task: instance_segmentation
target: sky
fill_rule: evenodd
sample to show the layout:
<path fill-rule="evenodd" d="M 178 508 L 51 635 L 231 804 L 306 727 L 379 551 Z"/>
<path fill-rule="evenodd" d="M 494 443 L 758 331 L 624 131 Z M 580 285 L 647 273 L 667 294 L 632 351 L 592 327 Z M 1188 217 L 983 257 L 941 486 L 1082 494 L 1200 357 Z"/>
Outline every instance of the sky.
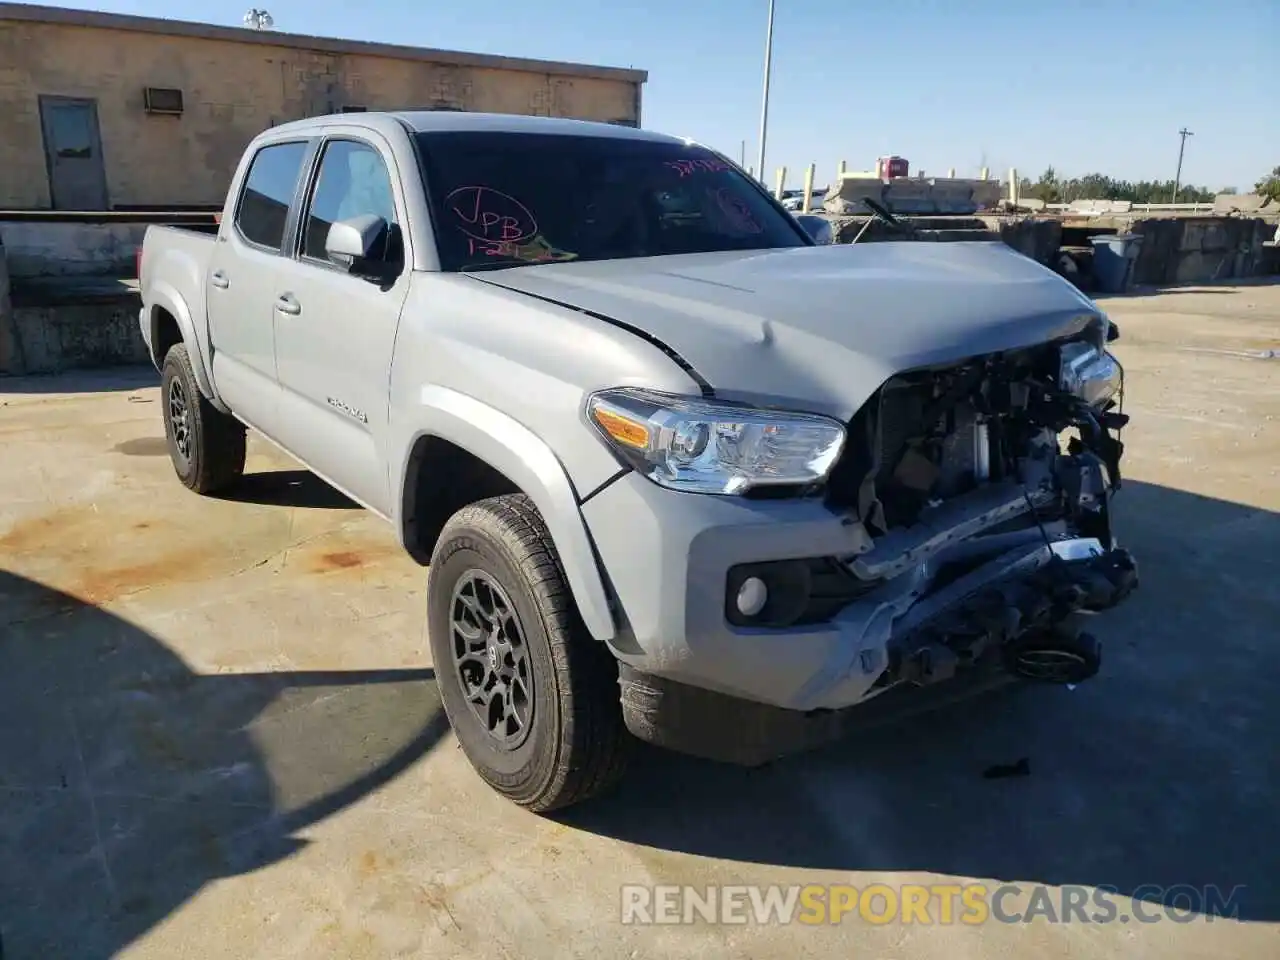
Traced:
<path fill-rule="evenodd" d="M 1280 119 L 1276 101 L 1280 0 L 791 0 L 776 0 L 765 168 L 788 167 L 788 186 L 799 186 L 806 165 L 816 163 L 819 186 L 831 180 L 841 159 L 853 170 L 872 169 L 879 155 L 907 157 L 914 172 L 976 176 L 982 165 L 1003 178 L 1011 166 L 1034 180 L 1051 164 L 1062 177 L 1097 171 L 1125 179 L 1171 179 L 1177 166 L 1180 128 L 1189 128 L 1182 182 L 1245 191 L 1280 162 Z M 757 166 L 768 0 L 487 0 L 477 3 L 406 0 L 270 0 L 266 5 L 279 31 L 643 69 L 650 75 L 643 91 L 642 126 L 695 139 Z M 239 26 L 250 2 L 65 1 L 60 5 Z"/>

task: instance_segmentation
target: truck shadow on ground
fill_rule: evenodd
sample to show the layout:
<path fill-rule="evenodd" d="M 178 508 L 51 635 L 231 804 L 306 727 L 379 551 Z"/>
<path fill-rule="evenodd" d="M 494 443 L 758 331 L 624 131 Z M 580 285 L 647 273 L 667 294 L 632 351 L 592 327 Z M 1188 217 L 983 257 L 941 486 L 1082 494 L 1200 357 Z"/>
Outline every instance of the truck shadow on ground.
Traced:
<path fill-rule="evenodd" d="M 283 469 L 243 475 L 235 484 L 215 495 L 220 499 L 244 503 L 316 509 L 360 509 L 359 505 L 308 470 L 302 469 Z"/>
<path fill-rule="evenodd" d="M 148 633 L 120 618 L 30 580 L 0 570 L 0 848 L 0 927 L 8 957 L 112 957 L 164 919 L 207 884 L 279 861 L 306 846 L 295 832 L 351 804 L 398 775 L 435 746 L 448 729 L 430 670 L 199 675 Z"/>
<path fill-rule="evenodd" d="M 1020 687 L 857 735 L 839 745 L 752 771 L 719 766 L 652 750 L 642 751 L 621 792 L 597 804 L 567 812 L 565 823 L 654 849 L 653 882 L 707 882 L 681 878 L 683 860 L 659 852 L 675 851 L 742 862 L 876 873 L 915 871 L 1016 883 L 1108 885 L 1129 896 L 1160 900 L 1143 885 L 1218 885 L 1226 896 L 1238 884 L 1241 920 L 1280 922 L 1280 883 L 1274 853 L 1280 846 L 1280 759 L 1276 731 L 1280 729 L 1280 515 L 1129 480 L 1121 494 L 1121 538 L 1138 556 L 1143 583 L 1129 603 L 1094 621 L 1105 646 L 1103 674 L 1078 688 Z M 986 768 L 1028 758 L 1029 777 L 984 779 Z"/>

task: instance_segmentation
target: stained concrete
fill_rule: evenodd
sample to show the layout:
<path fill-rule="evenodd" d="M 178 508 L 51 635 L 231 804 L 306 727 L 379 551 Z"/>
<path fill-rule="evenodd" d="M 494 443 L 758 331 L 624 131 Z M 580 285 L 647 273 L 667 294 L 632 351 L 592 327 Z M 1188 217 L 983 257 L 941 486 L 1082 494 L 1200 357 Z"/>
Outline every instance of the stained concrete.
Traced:
<path fill-rule="evenodd" d="M 1075 690 L 1031 688 L 966 705 L 751 773 L 643 750 L 621 793 L 553 821 L 523 813 L 481 785 L 443 725 L 423 631 L 423 572 L 400 552 L 390 531 L 257 440 L 250 442 L 249 481 L 225 499 L 198 498 L 179 487 L 164 455 L 157 390 L 147 369 L 0 382 L 0 925 L 8 957 L 489 957 L 962 958 L 966 957 L 1201 958 L 1274 956 L 1280 937 L 1280 882 L 1275 875 L 1280 608 L 1280 362 L 1248 359 L 1251 351 L 1280 346 L 1280 286 L 1247 285 L 1105 300 L 1124 333 L 1116 347 L 1127 369 L 1128 454 L 1119 535 L 1139 555 L 1144 584 L 1127 605 L 1096 620 L 1106 647 L 1103 675 Z M 853 917 L 834 927 L 620 925 L 620 884 L 960 882 L 971 877 L 994 883 L 1111 885 L 1127 896 L 1144 884 L 1245 885 L 1238 920 L 1098 924 L 872 925 Z M 990 781 L 982 771 L 1026 757 L 1030 776 Z"/>

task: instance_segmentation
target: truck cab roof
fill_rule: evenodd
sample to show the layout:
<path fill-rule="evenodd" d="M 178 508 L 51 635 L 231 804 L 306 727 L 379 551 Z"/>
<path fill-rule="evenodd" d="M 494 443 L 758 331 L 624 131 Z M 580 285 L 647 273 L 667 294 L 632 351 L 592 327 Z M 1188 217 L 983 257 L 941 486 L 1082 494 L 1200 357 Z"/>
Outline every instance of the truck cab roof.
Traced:
<path fill-rule="evenodd" d="M 456 132 L 475 132 L 577 136 L 673 143 L 684 143 L 681 138 L 612 123 L 551 117 L 434 110 L 389 111 L 329 114 L 290 122 L 272 128 L 272 133 L 288 133 L 339 125 L 367 126 L 376 129 L 389 121 L 398 123 L 415 133 Z"/>

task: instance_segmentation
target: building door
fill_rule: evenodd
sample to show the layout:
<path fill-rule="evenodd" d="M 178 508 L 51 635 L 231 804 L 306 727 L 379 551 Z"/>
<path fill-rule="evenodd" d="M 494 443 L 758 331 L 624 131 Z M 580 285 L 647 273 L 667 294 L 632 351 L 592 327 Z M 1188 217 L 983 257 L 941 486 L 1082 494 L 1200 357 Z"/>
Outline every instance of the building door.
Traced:
<path fill-rule="evenodd" d="M 107 210 L 106 183 L 95 100 L 47 96 L 40 96 L 39 102 L 53 209 L 70 210 Z"/>

